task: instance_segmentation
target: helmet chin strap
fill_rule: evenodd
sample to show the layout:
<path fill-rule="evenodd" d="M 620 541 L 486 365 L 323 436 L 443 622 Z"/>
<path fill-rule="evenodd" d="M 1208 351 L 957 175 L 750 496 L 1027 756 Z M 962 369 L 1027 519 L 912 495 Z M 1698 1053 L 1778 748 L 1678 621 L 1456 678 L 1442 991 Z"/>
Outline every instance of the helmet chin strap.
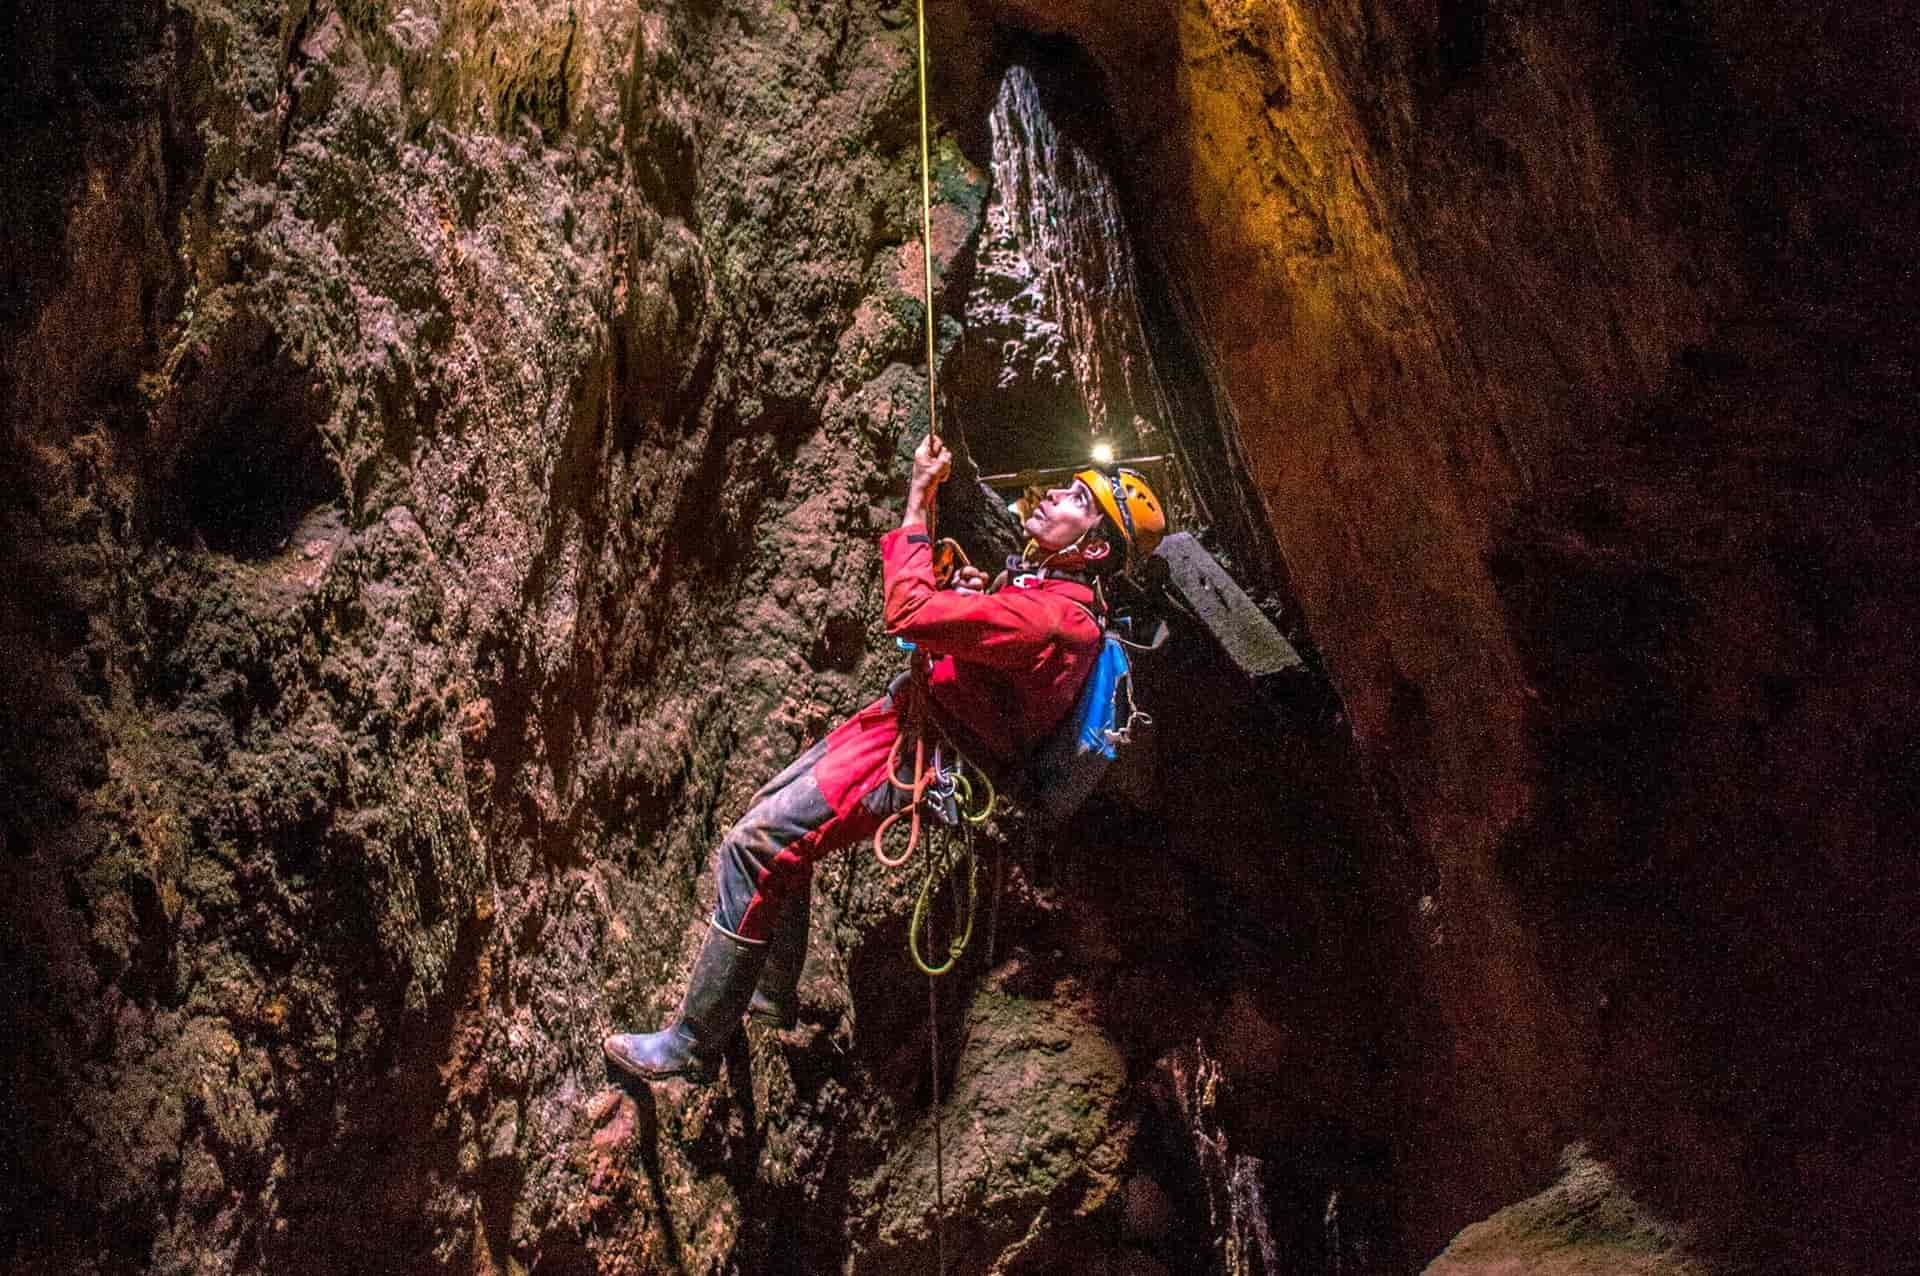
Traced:
<path fill-rule="evenodd" d="M 1042 574 L 1054 565 L 1055 560 L 1064 557 L 1081 556 L 1085 562 L 1082 547 L 1087 537 L 1096 528 L 1089 528 L 1066 547 L 1048 552 L 1045 557 L 1035 562 L 1034 553 L 1042 548 L 1038 540 L 1030 537 L 1022 551 L 1022 557 L 1033 570 Z"/>
<path fill-rule="evenodd" d="M 1077 553 L 1088 532 L 1083 534 L 1069 546 L 1050 552 L 1036 564 L 1032 556 L 1041 548 L 1036 540 L 1029 538 L 1022 552 L 1022 560 L 1040 579 L 1045 579 L 1056 558 Z M 1098 608 L 1103 615 L 1110 609 L 1104 590 L 1104 582 L 1097 576 L 1091 576 L 1090 582 Z"/>

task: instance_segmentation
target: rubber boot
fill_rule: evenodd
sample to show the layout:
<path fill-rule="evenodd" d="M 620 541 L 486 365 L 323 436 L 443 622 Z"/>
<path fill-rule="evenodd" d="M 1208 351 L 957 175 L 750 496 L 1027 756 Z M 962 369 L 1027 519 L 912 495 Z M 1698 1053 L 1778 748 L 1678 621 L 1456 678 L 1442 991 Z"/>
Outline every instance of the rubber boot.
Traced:
<path fill-rule="evenodd" d="M 747 941 L 714 923 L 692 970 L 678 1017 L 665 1029 L 649 1034 L 612 1034 L 603 1041 L 603 1053 L 618 1070 L 647 1081 L 680 1076 L 702 1085 L 715 1079 L 722 1052 L 740 1026 L 743 1013 L 767 956 L 767 943 Z"/>
<path fill-rule="evenodd" d="M 748 1008 L 751 1017 L 784 1029 L 797 1024 L 799 1007 L 797 988 L 806 960 L 811 896 L 811 881 L 785 904 L 770 938 L 766 959 L 757 990 Z"/>

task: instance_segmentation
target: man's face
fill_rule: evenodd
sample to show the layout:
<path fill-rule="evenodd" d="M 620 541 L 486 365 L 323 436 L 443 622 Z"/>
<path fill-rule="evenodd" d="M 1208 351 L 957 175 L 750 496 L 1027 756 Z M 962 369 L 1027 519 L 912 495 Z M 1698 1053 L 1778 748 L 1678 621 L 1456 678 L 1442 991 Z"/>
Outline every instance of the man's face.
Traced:
<path fill-rule="evenodd" d="M 1031 510 L 1024 523 L 1025 532 L 1045 551 L 1055 552 L 1073 545 L 1102 521 L 1102 515 L 1093 493 L 1083 481 L 1075 480 L 1070 486 L 1051 488 Z"/>

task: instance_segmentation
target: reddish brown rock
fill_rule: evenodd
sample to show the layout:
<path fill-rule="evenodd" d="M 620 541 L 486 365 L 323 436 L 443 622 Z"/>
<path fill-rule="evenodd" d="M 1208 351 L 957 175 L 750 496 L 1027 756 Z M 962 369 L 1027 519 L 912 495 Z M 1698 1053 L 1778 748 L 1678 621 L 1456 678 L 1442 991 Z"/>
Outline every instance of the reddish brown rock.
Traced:
<path fill-rule="evenodd" d="M 874 623 L 872 536 L 923 413 L 911 14 L 840 3 L 485 5 L 25 2 L 0 17 L 0 562 L 14 586 L 0 601 L 8 1120 L 0 1123 L 17 1265 L 51 1270 L 514 1271 L 886 1270 L 927 1256 L 923 990 L 901 959 L 905 885 L 850 861 L 823 871 L 802 1028 L 747 1037 L 714 1090 L 607 1091 L 597 1038 L 667 1016 L 699 932 L 711 838 L 768 771 L 879 687 L 898 666 Z M 994 171 L 988 116 L 1011 60 L 1081 106 L 1053 123 L 1118 180 L 1089 216 L 1130 232 L 1142 322 L 1086 367 L 1099 405 L 1155 403 L 1237 572 L 1326 683 L 1250 695 L 1202 642 L 1141 662 L 1158 733 L 1116 795 L 1058 837 L 1011 823 L 998 971 L 963 970 L 943 996 L 950 1122 L 1033 1102 L 1034 1157 L 956 1147 L 965 1270 L 1065 1269 L 1070 1257 L 1169 1269 L 1414 1270 L 1465 1225 L 1542 1191 L 1563 1145 L 1584 1137 L 1620 1199 L 1692 1230 L 1688 1261 L 1735 1270 L 1885 1271 L 1915 1223 L 1913 739 L 1914 396 L 1911 24 L 1871 6 L 986 1 L 936 6 L 936 272 L 952 368 L 971 356 L 956 325 L 977 295 L 1048 412 L 1092 404 L 1058 369 L 1062 317 L 1012 311 L 1036 278 L 979 233 Z M 1119 1184 L 1150 1173 L 1167 1191 L 1152 1253 L 1118 1244 Z M 1442 1262 L 1530 1262 L 1506 1213 Z M 994 542 L 986 498 L 955 498 L 955 529 Z M 1114 370 L 1149 348 L 1169 406 Z"/>
<path fill-rule="evenodd" d="M 1682 1238 L 1631 1198 L 1609 1170 L 1576 1145 L 1562 1155 L 1562 1177 L 1547 1190 L 1464 1230 L 1425 1271 L 1425 1276 L 1519 1276 L 1526 1272 L 1545 1276 L 1698 1276 L 1709 1269 L 1687 1253 Z"/>

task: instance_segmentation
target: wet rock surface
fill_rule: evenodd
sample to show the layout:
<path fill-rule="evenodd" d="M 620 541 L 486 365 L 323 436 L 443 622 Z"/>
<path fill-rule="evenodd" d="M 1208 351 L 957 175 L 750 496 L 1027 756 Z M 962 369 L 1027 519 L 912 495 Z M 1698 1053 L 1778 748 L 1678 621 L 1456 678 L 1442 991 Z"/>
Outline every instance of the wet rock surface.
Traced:
<path fill-rule="evenodd" d="M 1047 460 L 1034 425 L 1067 414 L 1167 431 L 1243 580 L 1326 678 L 1324 691 L 1252 698 L 1191 628 L 1140 668 L 1156 727 L 1072 829 L 994 826 L 1006 883 L 994 939 L 941 988 L 940 1106 L 932 1105 L 924 986 L 901 956 L 911 888 L 854 856 L 821 871 L 800 1026 L 743 1035 L 718 1086 L 612 1087 L 598 1038 L 664 1018 L 699 939 L 712 840 L 764 777 L 879 688 L 898 666 L 877 625 L 876 532 L 924 413 L 911 9 L 838 3 L 334 4 L 241 0 L 21 5 L 0 16 L 0 447 L 0 706 L 7 1256 L 26 1271 L 922 1271 L 942 1245 L 955 1272 L 1415 1271 L 1475 1219 L 1434 1270 L 1899 1271 L 1914 1221 L 1912 739 L 1914 529 L 1912 291 L 1911 31 L 1840 6 L 1002 2 L 936 7 L 936 277 L 966 470 Z M 980 493 L 950 502 L 951 531 L 1003 550 L 1008 532 Z M 1104 308 L 1101 272 L 1132 272 L 1138 330 Z M 1011 199 L 1023 173 L 1066 202 Z M 934 1115 L 948 1215 L 935 1211 Z"/>

